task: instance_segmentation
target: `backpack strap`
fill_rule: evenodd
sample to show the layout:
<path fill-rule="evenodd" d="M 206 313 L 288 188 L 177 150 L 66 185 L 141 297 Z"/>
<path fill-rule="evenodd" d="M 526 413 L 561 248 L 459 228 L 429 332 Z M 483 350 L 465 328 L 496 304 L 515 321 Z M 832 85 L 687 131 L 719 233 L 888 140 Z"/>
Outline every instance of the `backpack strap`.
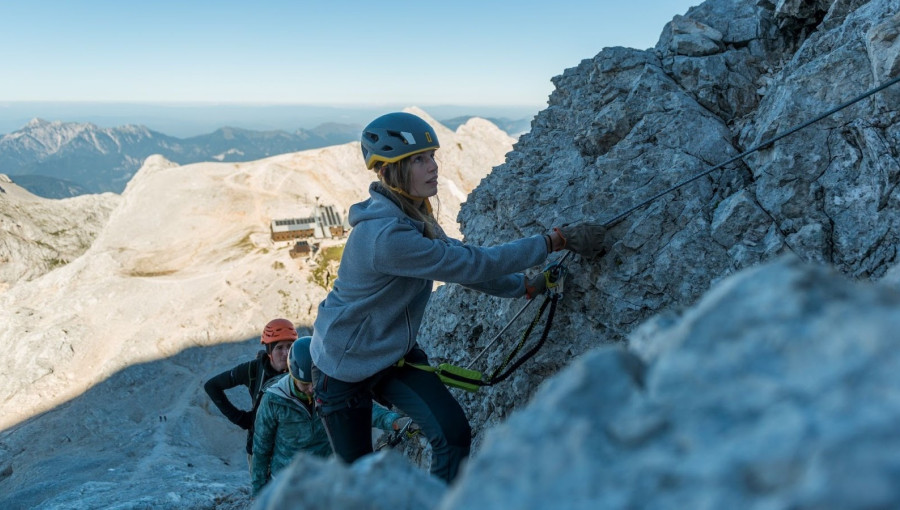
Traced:
<path fill-rule="evenodd" d="M 263 381 L 265 373 L 265 369 L 262 366 L 266 357 L 266 351 L 262 350 L 258 352 L 255 363 L 251 363 L 248 369 L 249 383 L 248 388 L 250 392 L 252 403 L 252 409 L 255 413 L 261 399 L 260 397 L 263 389 Z"/>

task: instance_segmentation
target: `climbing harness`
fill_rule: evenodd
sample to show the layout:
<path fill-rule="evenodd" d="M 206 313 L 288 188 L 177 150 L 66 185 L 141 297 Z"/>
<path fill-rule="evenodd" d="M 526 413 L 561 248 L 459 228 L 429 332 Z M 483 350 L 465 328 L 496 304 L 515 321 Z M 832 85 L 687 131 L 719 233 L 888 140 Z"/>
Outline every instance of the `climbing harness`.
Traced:
<path fill-rule="evenodd" d="M 478 355 L 464 368 L 446 363 L 442 363 L 435 367 L 398 361 L 398 366 L 408 365 L 412 367 L 436 373 L 446 385 L 476 393 L 480 387 L 493 385 L 506 379 L 511 373 L 536 354 L 546 340 L 550 329 L 557 305 L 563 294 L 563 284 L 568 272 L 563 263 L 572 252 L 567 252 L 563 257 L 547 266 L 543 272 L 547 286 L 545 299 L 535 317 L 526 329 L 515 348 L 507 355 L 501 365 L 492 371 L 490 376 L 486 377 L 480 372 L 471 368 L 502 336 L 536 299 L 529 300 L 510 321 Z M 741 159 L 842 110 L 899 82 L 900 75 L 856 97 L 780 134 L 774 136 L 721 163 L 707 169 L 663 191 L 658 193 L 602 223 L 603 227 L 611 227 L 637 210 L 678 189 L 698 179 Z M 542 335 L 537 344 L 516 361 L 511 360 L 518 354 L 548 306 L 549 311 Z"/>

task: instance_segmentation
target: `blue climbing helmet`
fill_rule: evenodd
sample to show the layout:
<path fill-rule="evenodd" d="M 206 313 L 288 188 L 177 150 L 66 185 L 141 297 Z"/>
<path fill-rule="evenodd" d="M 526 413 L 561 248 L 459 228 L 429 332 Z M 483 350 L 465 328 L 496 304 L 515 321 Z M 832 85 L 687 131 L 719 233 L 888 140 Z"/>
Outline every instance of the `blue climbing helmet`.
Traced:
<path fill-rule="evenodd" d="M 404 112 L 395 112 L 380 116 L 368 124 L 362 132 L 361 141 L 362 153 L 368 169 L 372 169 L 377 162 L 392 163 L 411 155 L 439 148 L 438 138 L 433 128 L 426 122 L 418 116 Z"/>
<path fill-rule="evenodd" d="M 297 339 L 291 346 L 288 357 L 288 366 L 290 375 L 295 379 L 307 383 L 312 381 L 311 372 L 312 361 L 310 351 L 311 336 L 305 336 Z"/>

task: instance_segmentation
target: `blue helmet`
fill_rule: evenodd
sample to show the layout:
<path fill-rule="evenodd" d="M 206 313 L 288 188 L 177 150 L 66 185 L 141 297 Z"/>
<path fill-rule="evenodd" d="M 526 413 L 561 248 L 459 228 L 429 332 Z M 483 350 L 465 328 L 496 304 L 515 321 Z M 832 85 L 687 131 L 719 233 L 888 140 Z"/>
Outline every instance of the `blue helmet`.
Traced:
<path fill-rule="evenodd" d="M 426 122 L 418 116 L 404 112 L 394 112 L 378 117 L 367 125 L 362 132 L 361 143 L 362 152 L 368 169 L 372 169 L 377 162 L 392 163 L 411 155 L 439 148 L 439 143 L 434 129 Z"/>
<path fill-rule="evenodd" d="M 290 375 L 294 378 L 302 382 L 312 382 L 311 371 L 312 362 L 310 353 L 310 349 L 311 336 L 305 336 L 297 339 L 291 346 L 288 357 L 288 366 Z"/>

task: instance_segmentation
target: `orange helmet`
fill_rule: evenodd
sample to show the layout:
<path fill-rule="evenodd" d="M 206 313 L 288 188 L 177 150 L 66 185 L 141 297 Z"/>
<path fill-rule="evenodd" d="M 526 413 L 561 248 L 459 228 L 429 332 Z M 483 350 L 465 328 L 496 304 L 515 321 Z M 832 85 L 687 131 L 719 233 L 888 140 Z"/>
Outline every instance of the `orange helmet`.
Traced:
<path fill-rule="evenodd" d="M 266 345 L 273 344 L 280 341 L 290 340 L 292 341 L 298 338 L 297 332 L 292 322 L 286 319 L 280 318 L 271 321 L 266 325 L 261 336 L 261 343 Z"/>

